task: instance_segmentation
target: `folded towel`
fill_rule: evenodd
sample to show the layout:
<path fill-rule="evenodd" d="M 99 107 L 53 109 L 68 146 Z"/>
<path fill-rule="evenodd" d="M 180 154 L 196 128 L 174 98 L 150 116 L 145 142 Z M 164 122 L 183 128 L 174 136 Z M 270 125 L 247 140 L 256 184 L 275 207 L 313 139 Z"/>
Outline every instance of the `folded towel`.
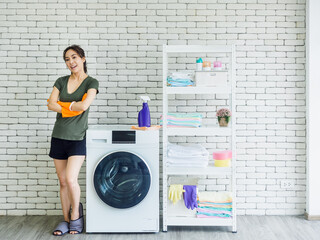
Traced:
<path fill-rule="evenodd" d="M 202 145 L 198 144 L 194 144 L 180 145 L 176 144 L 168 143 L 167 149 L 168 155 L 169 157 L 173 157 L 177 158 L 182 157 L 204 157 L 208 158 L 209 154 L 209 153 Z"/>
<path fill-rule="evenodd" d="M 173 79 L 169 77 L 167 79 L 167 86 L 174 87 L 181 87 L 194 86 L 194 81 L 190 79 Z"/>
<path fill-rule="evenodd" d="M 167 162 L 176 163 L 208 163 L 208 157 L 168 157 L 167 160 Z"/>
<path fill-rule="evenodd" d="M 223 207 L 227 208 L 232 207 L 232 201 L 225 202 L 221 203 L 215 202 L 200 202 L 199 200 L 199 204 L 203 206 L 213 207 L 211 206 Z"/>
<path fill-rule="evenodd" d="M 198 195 L 199 202 L 208 202 L 219 203 L 228 202 L 232 201 L 232 193 L 230 192 L 199 192 Z"/>
<path fill-rule="evenodd" d="M 172 74 L 171 72 L 167 78 L 167 85 L 173 87 L 181 87 L 194 86 L 193 75 L 193 73 L 183 72 L 173 72 Z"/>
<path fill-rule="evenodd" d="M 198 208 L 200 209 L 209 210 L 214 211 L 212 210 L 223 211 L 228 211 L 228 212 L 232 211 L 232 207 L 222 207 L 218 206 L 214 207 L 200 206 L 202 205 L 198 203 Z"/>
<path fill-rule="evenodd" d="M 200 168 L 201 166 L 201 168 L 209 166 L 208 165 L 208 163 L 172 163 L 168 162 L 167 165 L 169 167 L 196 167 Z"/>
<path fill-rule="evenodd" d="M 167 126 L 175 126 L 194 127 L 201 127 L 202 121 L 202 116 L 201 114 L 193 113 L 181 114 L 180 112 L 179 114 L 175 113 L 168 113 L 167 116 Z M 161 116 L 160 121 L 160 125 L 163 125 L 163 116 Z"/>
<path fill-rule="evenodd" d="M 196 217 L 199 218 L 216 218 L 214 217 L 219 218 L 232 218 L 232 215 L 224 214 L 214 214 L 204 213 L 198 214 L 197 212 Z"/>
<path fill-rule="evenodd" d="M 197 213 L 204 213 L 219 214 L 225 214 L 232 215 L 232 211 L 231 210 L 229 211 L 214 209 L 209 209 L 197 208 Z"/>

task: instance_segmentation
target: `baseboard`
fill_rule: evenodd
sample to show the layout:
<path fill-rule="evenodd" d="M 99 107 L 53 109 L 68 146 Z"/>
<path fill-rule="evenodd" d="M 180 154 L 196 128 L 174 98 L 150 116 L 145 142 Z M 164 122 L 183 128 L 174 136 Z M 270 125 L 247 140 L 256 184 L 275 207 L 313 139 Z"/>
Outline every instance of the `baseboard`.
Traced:
<path fill-rule="evenodd" d="M 320 215 L 310 215 L 307 213 L 304 214 L 306 219 L 311 221 L 315 221 L 320 220 Z"/>

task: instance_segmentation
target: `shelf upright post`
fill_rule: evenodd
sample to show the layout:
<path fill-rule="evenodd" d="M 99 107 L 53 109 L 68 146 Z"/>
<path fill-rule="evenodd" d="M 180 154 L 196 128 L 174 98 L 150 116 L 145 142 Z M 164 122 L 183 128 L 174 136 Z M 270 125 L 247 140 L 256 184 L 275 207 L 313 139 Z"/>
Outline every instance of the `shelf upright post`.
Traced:
<path fill-rule="evenodd" d="M 236 85 L 235 76 L 235 45 L 232 45 L 231 58 L 231 106 L 232 116 L 231 120 L 232 120 L 231 124 L 232 128 L 231 140 L 232 148 L 232 185 L 231 183 L 232 189 L 232 205 L 233 203 L 232 210 L 233 214 L 232 223 L 232 232 L 235 233 L 237 232 L 237 224 L 236 217 L 237 219 L 236 206 L 236 134 L 236 112 L 235 101 L 236 96 L 235 92 L 236 88 L 235 83 Z"/>
<path fill-rule="evenodd" d="M 168 73 L 168 65 L 167 46 L 163 44 L 163 114 L 162 116 L 163 142 L 163 192 L 163 231 L 167 232 L 167 203 L 168 199 L 167 192 L 167 171 L 166 167 L 167 163 L 167 146 L 168 142 L 167 129 L 167 124 L 168 102 L 168 96 L 166 90 L 167 79 Z"/>

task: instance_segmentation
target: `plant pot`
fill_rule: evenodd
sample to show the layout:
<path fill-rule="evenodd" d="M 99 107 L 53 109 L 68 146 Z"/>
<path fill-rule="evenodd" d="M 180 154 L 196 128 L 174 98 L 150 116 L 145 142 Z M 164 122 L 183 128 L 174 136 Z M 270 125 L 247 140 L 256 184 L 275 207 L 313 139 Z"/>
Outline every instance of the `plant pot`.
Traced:
<path fill-rule="evenodd" d="M 218 117 L 218 120 L 220 127 L 227 127 L 230 119 L 230 117 Z"/>

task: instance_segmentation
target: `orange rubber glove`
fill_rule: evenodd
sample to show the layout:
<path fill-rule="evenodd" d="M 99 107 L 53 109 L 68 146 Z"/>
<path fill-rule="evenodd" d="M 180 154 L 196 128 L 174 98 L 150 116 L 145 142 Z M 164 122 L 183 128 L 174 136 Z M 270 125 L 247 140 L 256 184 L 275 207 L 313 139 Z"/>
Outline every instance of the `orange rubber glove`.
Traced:
<path fill-rule="evenodd" d="M 62 108 L 62 116 L 63 118 L 68 117 L 73 117 L 79 115 L 83 113 L 83 111 L 70 111 L 69 108 L 71 104 L 71 102 L 63 102 L 59 101 L 57 102 Z M 87 94 L 88 93 L 85 93 L 82 98 L 82 101 L 86 98 Z M 47 99 L 47 102 L 49 102 L 49 99 Z"/>
<path fill-rule="evenodd" d="M 77 116 L 83 113 L 83 111 L 72 111 L 69 109 L 71 104 L 71 102 L 63 102 L 59 101 L 57 102 L 62 108 L 61 113 L 62 111 L 62 117 L 64 118 Z M 86 97 L 87 95 L 87 93 L 85 93 L 82 98 L 82 102 Z"/>

